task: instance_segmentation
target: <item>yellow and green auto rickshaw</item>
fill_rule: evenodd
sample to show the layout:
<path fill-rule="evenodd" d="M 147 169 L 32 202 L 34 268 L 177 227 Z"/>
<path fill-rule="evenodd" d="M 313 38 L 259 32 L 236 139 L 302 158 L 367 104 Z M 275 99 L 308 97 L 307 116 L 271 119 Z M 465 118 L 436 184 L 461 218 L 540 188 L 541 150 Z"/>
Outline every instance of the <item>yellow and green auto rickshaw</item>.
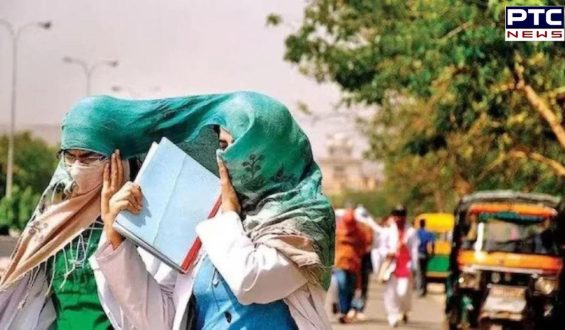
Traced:
<path fill-rule="evenodd" d="M 526 330 L 564 329 L 564 300 L 562 288 L 565 244 L 563 206 L 559 197 L 541 194 L 506 191 L 486 191 L 464 196 L 455 210 L 456 221 L 453 233 L 453 242 L 450 261 L 450 274 L 446 282 L 446 313 L 450 329 L 464 329 L 478 327 L 482 329 L 522 329 Z"/>
<path fill-rule="evenodd" d="M 427 274 L 428 282 L 444 282 L 449 273 L 449 260 L 451 251 L 452 237 L 452 233 L 454 225 L 454 215 L 447 213 L 425 213 L 417 216 L 415 220 L 415 225 L 418 226 L 420 220 L 425 219 L 426 225 L 426 229 L 434 234 L 435 238 L 435 255 L 428 261 Z"/>

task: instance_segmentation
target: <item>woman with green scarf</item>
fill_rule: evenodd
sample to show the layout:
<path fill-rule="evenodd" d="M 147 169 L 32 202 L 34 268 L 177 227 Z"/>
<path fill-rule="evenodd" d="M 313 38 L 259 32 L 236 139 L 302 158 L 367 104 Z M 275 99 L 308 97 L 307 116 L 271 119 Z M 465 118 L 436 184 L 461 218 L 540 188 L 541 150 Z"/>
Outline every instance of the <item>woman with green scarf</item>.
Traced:
<path fill-rule="evenodd" d="M 113 99 L 92 99 L 70 113 L 68 118 L 81 118 L 90 122 L 101 113 L 112 113 L 96 125 L 100 129 L 121 123 L 123 130 L 132 133 L 126 138 L 140 144 L 140 151 L 146 149 L 156 136 L 166 136 L 175 143 L 194 139 L 206 127 L 217 127 L 220 135 L 200 145 L 219 145 L 226 149 L 217 154 L 222 185 L 222 214 L 199 224 L 197 231 L 203 245 L 202 252 L 187 274 L 176 274 L 175 279 L 158 280 L 147 270 L 135 246 L 112 231 L 112 224 L 119 211 L 137 212 L 142 208 L 139 187 L 129 182 L 120 189 L 121 173 L 119 153 L 114 153 L 110 167 L 106 167 L 102 210 L 108 242 L 101 246 L 94 259 L 96 270 L 109 286 L 113 301 L 107 303 L 118 307 L 136 329 L 185 329 L 189 328 L 220 329 L 234 328 L 329 329 L 330 325 L 324 310 L 325 293 L 328 286 L 333 254 L 335 228 L 332 208 L 321 192 L 321 173 L 313 159 L 309 141 L 285 107 L 271 98 L 255 93 L 242 92 L 153 101 L 124 101 Z M 213 159 L 216 155 L 212 153 L 202 156 L 200 161 Z M 144 121 L 159 124 L 144 128 Z M 153 120 L 156 112 L 161 120 Z"/>
<path fill-rule="evenodd" d="M 101 301 L 104 291 L 110 291 L 103 283 L 97 283 L 88 259 L 106 239 L 102 234 L 103 224 L 100 218 L 100 200 L 104 167 L 108 161 L 106 155 L 93 144 L 79 146 L 68 143 L 59 153 L 60 163 L 33 216 L 20 237 L 8 268 L 0 282 L 0 329 L 110 329 L 113 316 L 106 313 Z M 125 170 L 124 177 L 128 178 L 128 165 L 120 164 Z"/>

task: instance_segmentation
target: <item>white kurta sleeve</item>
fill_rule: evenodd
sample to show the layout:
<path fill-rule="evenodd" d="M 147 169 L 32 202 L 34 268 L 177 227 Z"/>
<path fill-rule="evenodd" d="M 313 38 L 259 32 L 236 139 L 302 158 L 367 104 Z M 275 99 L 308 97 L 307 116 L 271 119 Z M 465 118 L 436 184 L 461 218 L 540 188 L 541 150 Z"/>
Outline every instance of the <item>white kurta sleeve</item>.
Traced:
<path fill-rule="evenodd" d="M 396 224 L 393 224 L 388 227 L 387 242 L 387 251 L 386 249 L 387 254 L 396 254 L 398 247 L 399 233 Z"/>
<path fill-rule="evenodd" d="M 197 232 L 202 242 L 203 246 L 211 261 L 227 283 L 239 302 L 243 304 L 260 303 L 269 303 L 286 297 L 306 284 L 307 280 L 296 265 L 276 249 L 262 244 L 254 244 L 244 232 L 240 217 L 234 212 L 228 212 L 202 222 L 197 227 Z"/>
<path fill-rule="evenodd" d="M 171 329 L 174 320 L 175 310 L 172 294 L 174 287 L 174 281 L 167 281 L 160 285 L 146 269 L 145 265 L 135 246 L 125 239 L 115 251 L 109 243 L 103 244 L 96 253 L 95 257 L 100 270 L 104 276 L 112 294 L 128 320 L 137 329 Z"/>

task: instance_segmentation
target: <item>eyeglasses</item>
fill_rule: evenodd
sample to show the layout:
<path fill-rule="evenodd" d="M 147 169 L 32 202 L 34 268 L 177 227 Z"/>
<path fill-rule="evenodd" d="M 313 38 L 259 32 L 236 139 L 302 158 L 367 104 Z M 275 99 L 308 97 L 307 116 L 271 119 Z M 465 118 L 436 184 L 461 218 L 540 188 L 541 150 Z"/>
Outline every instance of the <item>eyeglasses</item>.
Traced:
<path fill-rule="evenodd" d="M 57 159 L 63 159 L 65 165 L 72 165 L 78 160 L 79 164 L 84 165 L 90 165 L 94 163 L 106 160 L 108 158 L 105 156 L 94 153 L 89 153 L 78 156 L 72 154 L 66 150 L 60 150 L 57 154 Z"/>

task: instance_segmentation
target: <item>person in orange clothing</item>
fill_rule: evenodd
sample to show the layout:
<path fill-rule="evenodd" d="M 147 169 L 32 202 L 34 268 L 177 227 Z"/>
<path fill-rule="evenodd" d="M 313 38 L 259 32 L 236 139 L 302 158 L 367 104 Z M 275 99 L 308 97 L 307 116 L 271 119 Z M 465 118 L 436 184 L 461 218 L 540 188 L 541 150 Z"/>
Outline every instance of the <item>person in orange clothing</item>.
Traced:
<path fill-rule="evenodd" d="M 343 216 L 337 225 L 336 232 L 336 254 L 335 265 L 336 269 L 334 275 L 337 281 L 339 302 L 339 319 L 340 323 L 349 323 L 353 320 L 346 315 L 350 309 L 355 290 L 361 286 L 361 276 L 362 256 L 371 248 L 372 242 L 372 233 L 362 228 L 355 218 L 353 209 L 348 209 Z"/>
<path fill-rule="evenodd" d="M 359 229 L 364 237 L 363 241 L 367 243 L 366 247 L 361 256 L 361 262 L 360 269 L 353 301 L 352 302 L 351 310 L 348 313 L 348 318 L 360 321 L 365 321 L 367 318 L 364 313 L 368 297 L 369 281 L 369 277 L 373 270 L 372 268 L 371 251 L 374 245 L 373 241 L 375 236 L 374 232 L 370 224 L 359 220 L 359 216 L 355 213 L 355 217 Z M 371 219 L 368 221 L 375 221 Z"/>

